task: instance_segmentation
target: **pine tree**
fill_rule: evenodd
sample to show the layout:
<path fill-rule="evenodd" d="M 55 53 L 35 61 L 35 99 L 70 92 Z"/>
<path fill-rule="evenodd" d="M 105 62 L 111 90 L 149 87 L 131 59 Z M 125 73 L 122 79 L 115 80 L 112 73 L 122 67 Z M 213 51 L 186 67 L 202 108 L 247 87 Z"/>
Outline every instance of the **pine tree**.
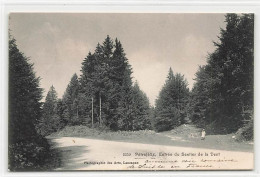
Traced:
<path fill-rule="evenodd" d="M 70 82 L 63 96 L 63 100 L 65 108 L 64 109 L 64 113 L 63 118 L 66 120 L 67 124 L 72 125 L 80 124 L 82 120 L 80 120 L 79 115 L 79 106 L 78 104 L 79 100 L 78 95 L 79 97 L 79 83 L 77 74 L 75 73 L 72 77 Z"/>
<path fill-rule="evenodd" d="M 113 42 L 109 35 L 108 34 L 104 42 L 103 43 L 102 49 L 103 53 L 103 56 L 105 60 L 110 60 L 113 54 Z"/>
<path fill-rule="evenodd" d="M 45 102 L 43 106 L 43 116 L 45 117 L 49 117 L 55 114 L 55 110 L 57 106 L 57 100 L 58 102 L 57 93 L 53 85 L 52 85 L 49 90 L 45 99 Z"/>
<path fill-rule="evenodd" d="M 214 43 L 216 46 L 216 50 L 208 56 L 207 64 L 198 71 L 195 85 L 193 89 L 193 94 L 192 104 L 194 108 L 193 110 L 192 119 L 198 121 L 215 128 L 214 132 L 225 133 L 233 132 L 242 126 L 244 118 L 248 120 L 252 118 L 253 104 L 253 74 L 254 26 L 254 18 L 253 14 L 246 14 L 242 15 L 232 14 L 226 14 L 226 21 L 227 24 L 226 29 L 221 29 L 220 35 L 218 43 Z M 208 95 L 208 99 L 204 97 Z"/>
<path fill-rule="evenodd" d="M 79 107 L 80 113 L 84 112 L 84 118 L 88 124 L 93 122 L 99 124 L 99 126 L 104 126 L 108 127 L 112 130 L 133 130 L 133 95 L 132 77 L 131 79 L 132 70 L 120 41 L 117 38 L 114 43 L 108 35 L 102 44 L 103 45 L 98 44 L 94 53 L 87 56 L 82 64 L 82 74 L 80 80 L 80 90 Z M 93 111 L 92 108 L 92 102 L 93 104 Z"/>
<path fill-rule="evenodd" d="M 187 115 L 187 110 L 185 109 L 188 103 L 189 94 L 189 90 L 187 86 L 187 82 L 184 78 L 184 76 L 178 73 L 174 75 L 172 70 L 170 67 L 169 72 L 165 84 L 159 94 L 159 98 L 156 101 L 156 109 L 155 111 L 157 116 L 155 119 L 154 128 L 158 131 L 162 131 L 169 130 L 176 127 L 183 123 L 184 123 L 184 119 Z"/>
<path fill-rule="evenodd" d="M 110 118 L 109 117 L 110 113 L 109 104 L 109 99 L 108 97 L 109 91 L 113 86 L 110 81 L 109 78 L 109 66 L 108 64 L 111 59 L 112 55 L 113 43 L 109 36 L 108 35 L 101 47 L 102 51 L 102 53 L 97 53 L 98 47 L 94 55 L 95 55 L 96 59 L 98 63 L 95 70 L 94 77 L 94 81 L 95 93 L 94 100 L 96 100 L 97 110 L 99 126 L 105 125 L 108 126 L 111 122 Z"/>
<path fill-rule="evenodd" d="M 42 116 L 39 122 L 39 127 L 40 133 L 44 136 L 48 135 L 59 130 L 64 127 L 64 120 L 58 115 L 59 107 L 57 107 L 58 103 L 57 93 L 53 85 L 50 88 L 50 89 L 47 94 L 43 107 L 43 111 Z"/>
<path fill-rule="evenodd" d="M 132 100 L 131 96 L 132 92 L 132 80 L 131 76 L 132 72 L 131 66 L 129 64 L 123 49 L 121 42 L 117 39 L 115 41 L 115 49 L 109 65 L 110 70 L 109 71 L 109 75 L 110 83 L 111 83 L 113 87 L 112 86 L 109 93 L 110 103 L 110 110 L 113 110 L 110 115 L 112 117 L 111 119 L 113 123 L 110 127 L 115 130 L 118 129 L 122 129 L 127 130 L 132 129 L 128 121 L 132 119 L 131 112 L 131 108 Z"/>
<path fill-rule="evenodd" d="M 81 119 L 84 123 L 88 124 L 92 122 L 92 112 L 93 110 L 93 123 L 97 122 L 99 120 L 97 119 L 98 115 L 96 109 L 92 110 L 92 99 L 94 103 L 95 99 L 94 98 L 96 94 L 96 90 L 95 85 L 96 85 L 95 80 L 97 77 L 97 73 L 96 69 L 98 64 L 97 59 L 98 61 L 98 57 L 93 54 L 89 52 L 88 56 L 86 57 L 82 63 L 82 65 L 81 72 L 82 72 L 81 76 L 79 80 L 80 85 L 79 94 L 79 114 Z M 102 49 L 100 45 L 101 44 L 98 44 L 96 50 L 96 55 L 98 55 L 102 56 Z"/>
<path fill-rule="evenodd" d="M 134 83 L 132 94 L 133 100 L 132 107 L 133 117 L 132 130 L 142 130 L 149 129 L 151 128 L 150 113 L 150 107 L 149 100 L 145 93 L 141 90 L 137 82 Z"/>
<path fill-rule="evenodd" d="M 89 53 L 85 59 L 82 64 L 82 74 L 80 80 L 80 86 L 81 84 L 79 102 L 80 112 L 83 112 L 83 117 L 87 123 L 92 122 L 92 113 L 93 111 L 93 123 L 97 123 L 101 126 L 103 124 L 108 125 L 107 116 L 109 113 L 109 108 L 107 100 L 107 94 L 110 86 L 112 88 L 112 84 L 109 85 L 108 70 L 108 63 L 112 54 L 112 50 L 111 46 L 113 46 L 112 41 L 108 35 L 102 46 L 98 43 L 94 54 Z M 92 110 L 92 101 L 93 99 L 94 109 Z"/>
<path fill-rule="evenodd" d="M 12 171 L 21 170 L 30 170 L 38 168 L 44 163 L 45 156 L 49 149 L 49 146 L 46 139 L 37 134 L 35 126 L 37 122 L 41 115 L 41 108 L 42 90 L 39 86 L 39 81 L 40 79 L 36 77 L 33 68 L 33 64 L 29 63 L 29 59 L 22 54 L 17 47 L 15 39 L 9 36 L 9 103 L 8 138 L 9 169 Z"/>

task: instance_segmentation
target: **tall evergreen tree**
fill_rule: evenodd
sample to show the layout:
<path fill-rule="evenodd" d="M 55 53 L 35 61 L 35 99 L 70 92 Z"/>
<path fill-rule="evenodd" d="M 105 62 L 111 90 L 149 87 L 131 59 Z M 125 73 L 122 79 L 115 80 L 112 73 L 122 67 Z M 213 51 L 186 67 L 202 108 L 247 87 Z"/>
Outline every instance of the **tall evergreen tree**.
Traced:
<path fill-rule="evenodd" d="M 137 82 L 136 81 L 133 87 L 132 95 L 133 99 L 132 108 L 133 115 L 132 130 L 139 130 L 150 129 L 151 127 L 150 112 L 150 107 L 149 100 L 145 93 L 141 90 Z"/>
<path fill-rule="evenodd" d="M 94 121 L 109 127 L 114 130 L 118 129 L 118 120 L 121 113 L 122 109 L 119 109 L 119 103 L 121 99 L 121 104 L 124 98 L 129 97 L 132 84 L 131 77 L 131 68 L 128 62 L 121 44 L 116 38 L 114 46 L 113 42 L 108 35 L 102 45 L 98 44 L 94 54 L 89 53 L 88 57 L 83 61 L 82 66 L 82 73 L 80 81 L 81 85 L 81 91 L 85 96 L 81 96 L 82 100 L 89 100 L 89 104 L 84 106 L 88 107 L 86 111 L 85 111 L 89 118 L 92 117 L 92 107 L 91 103 L 93 98 L 94 109 L 93 110 Z M 129 100 L 129 98 L 125 100 Z"/>
<path fill-rule="evenodd" d="M 41 115 L 41 108 L 42 90 L 39 86 L 39 78 L 36 77 L 33 68 L 33 64 L 29 64 L 29 59 L 22 54 L 17 47 L 15 39 L 9 36 L 9 103 L 8 138 L 9 142 L 8 146 L 9 160 L 9 168 L 11 171 L 22 170 L 31 170 L 37 168 L 44 163 L 44 155 L 45 157 L 49 147 L 48 142 L 44 138 L 37 134 L 35 126 L 37 122 Z"/>
<path fill-rule="evenodd" d="M 113 55 L 109 64 L 110 71 L 109 74 L 110 83 L 111 83 L 113 87 L 112 86 L 109 93 L 110 103 L 110 110 L 113 110 L 112 114 L 109 115 L 113 118 L 110 119 L 114 121 L 111 127 L 111 128 L 116 130 L 117 129 L 128 129 L 126 130 L 132 129 L 130 125 L 125 123 L 132 119 L 131 113 L 132 95 L 132 80 L 131 76 L 132 72 L 131 66 L 129 64 L 120 41 L 116 39 L 115 42 L 115 49 L 113 53 Z M 128 125 L 127 127 L 125 126 Z"/>
<path fill-rule="evenodd" d="M 99 121 L 100 126 L 102 125 L 109 126 L 114 123 L 113 122 L 113 118 L 110 116 L 111 114 L 109 92 L 110 94 L 112 87 L 113 89 L 113 85 L 109 78 L 110 72 L 109 61 L 110 63 L 113 53 L 113 42 L 109 35 L 107 36 L 101 47 L 101 50 L 98 45 L 97 47 L 94 56 L 95 56 L 98 63 L 96 66 L 96 71 L 94 75 L 94 84 L 96 93 L 95 94 L 97 109 L 98 109 Z"/>
<path fill-rule="evenodd" d="M 89 52 L 88 56 L 86 57 L 82 63 L 82 65 L 81 72 L 82 72 L 81 76 L 79 80 L 80 85 L 79 94 L 79 114 L 84 123 L 88 124 L 92 122 L 92 98 L 94 103 L 95 100 L 95 106 L 96 104 L 96 94 L 95 81 L 97 77 L 97 73 L 96 69 L 98 64 L 98 57 L 97 57 L 93 54 Z M 98 44 L 96 50 L 97 55 L 103 56 L 102 55 L 102 49 L 100 45 L 101 44 Z M 93 122 L 97 122 L 98 112 L 97 114 L 96 108 L 93 113 Z"/>
<path fill-rule="evenodd" d="M 206 105 L 210 105 L 210 104 L 212 101 L 212 96 L 211 91 L 214 89 L 211 87 L 209 87 L 213 84 L 209 85 L 208 80 L 210 76 L 208 74 L 205 69 L 206 69 L 205 66 L 200 66 L 199 69 L 196 74 L 196 78 L 195 80 L 196 82 L 193 87 L 191 95 L 191 100 L 192 98 L 191 105 L 191 116 L 192 114 L 191 120 L 192 122 L 202 126 L 205 126 L 205 121 L 206 116 L 211 112 L 207 112 Z"/>
<path fill-rule="evenodd" d="M 53 85 L 50 88 L 50 89 L 47 94 L 43 107 L 43 111 L 42 116 L 39 122 L 39 129 L 41 134 L 45 136 L 57 131 L 58 130 L 64 127 L 64 120 L 58 115 L 59 107 L 56 106 L 58 106 L 58 102 L 57 93 Z"/>
<path fill-rule="evenodd" d="M 102 44 L 103 45 L 98 44 L 94 53 L 87 56 L 82 64 L 82 74 L 80 80 L 80 95 L 79 104 L 80 110 L 85 109 L 84 113 L 88 123 L 92 122 L 100 124 L 108 127 L 112 130 L 132 130 L 133 128 L 133 90 L 131 74 L 132 74 L 132 70 L 120 41 L 117 38 L 114 43 L 108 35 Z M 94 106 L 92 111 L 92 102 Z M 92 121 L 92 114 L 94 118 Z"/>
<path fill-rule="evenodd" d="M 49 117 L 55 114 L 55 112 L 57 105 L 58 98 L 57 97 L 57 93 L 53 85 L 52 85 L 49 90 L 45 99 L 45 102 L 43 106 L 43 116 L 48 117 Z"/>
<path fill-rule="evenodd" d="M 192 119 L 197 121 L 204 122 L 205 125 L 213 124 L 217 131 L 224 133 L 236 131 L 243 124 L 243 120 L 248 119 L 248 120 L 252 117 L 253 103 L 253 62 L 254 54 L 253 56 L 254 46 L 254 18 L 253 14 L 245 14 L 241 15 L 233 14 L 226 14 L 226 29 L 221 29 L 220 35 L 218 43 L 215 43 L 216 49 L 208 58 L 207 64 L 198 71 L 195 85 L 193 89 L 193 106 L 194 106 Z M 208 94 L 208 99 L 203 96 Z"/>
<path fill-rule="evenodd" d="M 82 70 L 81 68 L 82 74 L 80 80 L 80 93 L 79 104 L 80 110 L 83 114 L 83 116 L 87 123 L 91 122 L 92 116 L 92 112 L 93 110 L 93 118 L 94 123 L 98 123 L 99 125 L 103 124 L 107 124 L 107 119 L 106 115 L 108 115 L 109 110 L 108 108 L 107 95 L 109 88 L 113 85 L 109 85 L 108 72 L 109 68 L 108 63 L 112 54 L 112 50 L 113 44 L 109 36 L 108 36 L 102 45 L 98 44 L 94 54 L 89 53 L 85 59 L 82 64 Z M 92 101 L 93 99 L 94 109 L 92 110 Z"/>
<path fill-rule="evenodd" d="M 78 95 L 79 97 L 79 83 L 77 74 L 75 73 L 72 77 L 70 83 L 69 83 L 65 92 L 63 96 L 64 108 L 64 113 L 63 117 L 66 121 L 67 123 L 71 125 L 80 124 L 82 120 L 80 120 L 79 115 L 79 106 L 78 104 L 79 100 Z"/>
<path fill-rule="evenodd" d="M 155 111 L 157 116 L 155 119 L 154 128 L 158 131 L 163 131 L 172 129 L 184 122 L 184 119 L 187 115 L 187 110 L 185 109 L 188 103 L 189 93 L 188 85 L 186 79 L 185 81 L 184 76 L 178 73 L 174 75 L 172 70 L 170 67 L 169 72 L 165 84 L 159 94 L 159 98 L 156 101 L 156 109 Z"/>

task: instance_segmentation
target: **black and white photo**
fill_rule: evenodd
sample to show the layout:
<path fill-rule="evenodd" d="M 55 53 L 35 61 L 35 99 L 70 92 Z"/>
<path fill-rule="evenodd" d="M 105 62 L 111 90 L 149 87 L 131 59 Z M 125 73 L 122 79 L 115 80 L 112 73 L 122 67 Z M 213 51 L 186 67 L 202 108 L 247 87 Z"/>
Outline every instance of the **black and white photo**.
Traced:
<path fill-rule="evenodd" d="M 9 13 L 9 42 L 8 123 L 8 170 L 13 171 L 58 171 L 81 170 L 131 170 L 162 170 L 254 170 L 254 13 L 19 13 Z"/>

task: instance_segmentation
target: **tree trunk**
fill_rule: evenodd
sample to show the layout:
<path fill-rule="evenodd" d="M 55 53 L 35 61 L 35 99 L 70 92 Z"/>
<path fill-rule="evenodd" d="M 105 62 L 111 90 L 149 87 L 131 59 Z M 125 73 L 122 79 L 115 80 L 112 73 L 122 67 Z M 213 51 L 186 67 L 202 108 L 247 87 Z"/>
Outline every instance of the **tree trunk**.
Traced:
<path fill-rule="evenodd" d="M 92 128 L 94 126 L 93 113 L 93 96 L 92 98 L 92 113 L 91 111 L 92 115 Z"/>
<path fill-rule="evenodd" d="M 78 110 L 78 104 L 77 107 L 77 119 L 79 119 Z"/>
<path fill-rule="evenodd" d="M 101 94 L 100 97 L 100 118 L 99 123 L 101 127 L 101 115 L 102 117 L 101 113 L 102 115 L 101 110 Z"/>

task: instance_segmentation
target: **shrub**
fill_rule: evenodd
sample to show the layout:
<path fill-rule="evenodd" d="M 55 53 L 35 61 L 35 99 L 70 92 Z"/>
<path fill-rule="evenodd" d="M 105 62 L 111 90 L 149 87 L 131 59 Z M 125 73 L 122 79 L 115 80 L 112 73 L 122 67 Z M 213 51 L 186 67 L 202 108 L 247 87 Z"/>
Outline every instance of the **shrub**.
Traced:
<path fill-rule="evenodd" d="M 167 118 L 162 117 L 158 117 L 155 122 L 154 125 L 154 127 L 155 131 L 160 132 L 170 130 L 173 128 L 173 122 L 171 118 L 165 117 Z"/>
<path fill-rule="evenodd" d="M 254 123 L 253 122 L 255 121 L 251 120 L 246 124 L 246 125 L 239 129 L 236 133 L 236 141 L 248 141 L 253 140 L 254 136 L 254 130 L 253 132 L 254 127 Z"/>
<path fill-rule="evenodd" d="M 27 171 L 42 170 L 40 169 L 44 166 L 46 159 L 48 155 L 49 149 L 50 149 L 46 139 L 37 137 L 39 138 L 29 142 L 30 141 L 18 142 L 13 144 L 9 144 L 9 170 L 12 171 Z"/>

